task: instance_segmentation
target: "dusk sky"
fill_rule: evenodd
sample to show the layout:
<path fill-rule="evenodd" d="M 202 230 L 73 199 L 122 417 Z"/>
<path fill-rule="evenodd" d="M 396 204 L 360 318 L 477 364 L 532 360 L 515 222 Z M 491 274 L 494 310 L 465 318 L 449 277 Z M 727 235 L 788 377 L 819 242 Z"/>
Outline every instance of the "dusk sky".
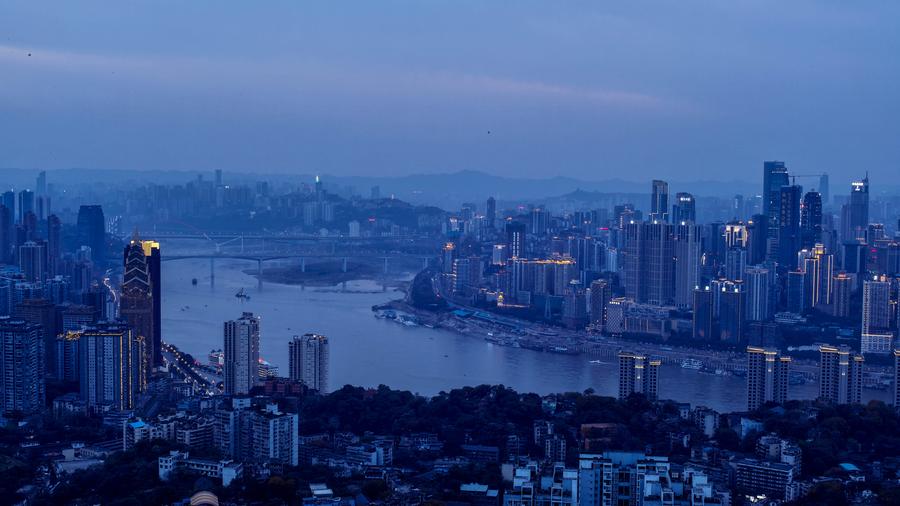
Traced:
<path fill-rule="evenodd" d="M 586 179 L 758 180 L 763 159 L 784 159 L 794 173 L 830 172 L 834 185 L 868 170 L 873 180 L 895 183 L 900 172 L 900 2 L 779 1 L 519 2 L 459 1 L 401 2 L 1 2 L 0 7 L 0 167 L 59 169 L 72 167 L 322 173 L 340 175 L 398 175 L 475 169 L 506 176 L 544 177 L 557 174 Z"/>

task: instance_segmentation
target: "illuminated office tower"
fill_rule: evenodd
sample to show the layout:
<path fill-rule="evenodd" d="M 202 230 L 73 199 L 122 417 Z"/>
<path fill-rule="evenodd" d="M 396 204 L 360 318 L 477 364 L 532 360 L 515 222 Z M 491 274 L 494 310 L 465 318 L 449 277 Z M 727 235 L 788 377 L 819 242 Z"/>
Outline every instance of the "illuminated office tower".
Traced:
<path fill-rule="evenodd" d="M 831 304 L 832 282 L 834 263 L 833 256 L 826 253 L 824 246 L 820 244 L 816 244 L 810 249 L 801 250 L 798 254 L 798 270 L 805 274 L 805 300 L 804 307 L 814 307 Z"/>
<path fill-rule="evenodd" d="M 691 307 L 693 299 L 693 290 L 699 284 L 701 240 L 699 227 L 690 223 L 677 222 L 674 226 L 675 282 L 675 305 L 682 309 Z"/>
<path fill-rule="evenodd" d="M 853 279 L 845 273 L 841 272 L 833 276 L 832 283 L 832 315 L 837 317 L 844 318 L 849 317 L 850 313 L 850 300 L 852 291 Z"/>
<path fill-rule="evenodd" d="M 672 222 L 675 224 L 692 224 L 696 222 L 696 204 L 694 196 L 691 193 L 680 192 L 675 195 L 675 200 L 672 207 Z"/>
<path fill-rule="evenodd" d="M 775 238 L 779 225 L 781 198 L 781 188 L 790 184 L 788 172 L 783 161 L 764 161 L 763 190 L 763 213 L 766 217 L 768 222 L 767 230 L 770 237 Z"/>
<path fill-rule="evenodd" d="M 154 293 L 148 260 L 143 244 L 136 237 L 124 249 L 124 271 L 119 314 L 131 327 L 136 336 L 142 339 L 145 344 L 145 364 L 149 371 L 156 362 L 154 342 L 156 322 L 154 316 Z"/>
<path fill-rule="evenodd" d="M 754 347 L 747 347 L 748 366 L 747 375 L 747 411 L 753 411 L 768 402 L 782 404 L 787 400 L 789 379 L 790 358 L 781 356 L 777 350 Z"/>
<path fill-rule="evenodd" d="M 650 215 L 649 217 L 650 221 L 659 221 L 664 222 L 668 221 L 668 183 L 661 180 L 653 180 L 652 184 L 651 207 Z"/>
<path fill-rule="evenodd" d="M 822 345 L 819 349 L 820 353 L 819 372 L 819 399 L 828 402 L 839 404 L 855 404 L 861 402 L 862 379 L 864 360 L 863 356 L 852 353 L 848 347 L 844 346 L 839 347 L 828 345 Z"/>
<path fill-rule="evenodd" d="M 43 332 L 40 325 L 27 322 L 23 319 L 3 316 L 0 319 L 0 374 L 0 414 L 20 412 L 29 415 L 40 412 L 44 406 L 45 396 L 43 342 Z"/>
<path fill-rule="evenodd" d="M 779 217 L 777 245 L 779 268 L 783 271 L 791 270 L 796 268 L 797 253 L 801 248 L 801 237 L 800 220 L 801 198 L 802 187 L 796 185 L 782 187 L 781 192 L 781 200 L 779 210 Z"/>
<path fill-rule="evenodd" d="M 714 313 L 713 306 L 713 295 L 709 286 L 697 287 L 693 292 L 693 309 L 692 336 L 694 340 L 711 340 L 713 336 Z"/>
<path fill-rule="evenodd" d="M 801 209 L 801 247 L 805 249 L 810 249 L 816 244 L 822 242 L 822 197 L 820 193 L 813 191 L 806 193 L 803 197 Z"/>
<path fill-rule="evenodd" d="M 323 394 L 328 394 L 329 358 L 329 342 L 326 336 L 308 333 L 301 336 L 294 336 L 289 343 L 289 378 L 294 381 L 301 381 L 309 388 Z"/>
<path fill-rule="evenodd" d="M 883 277 L 865 281 L 863 287 L 862 318 L 861 341 L 860 349 L 862 353 L 886 354 L 890 352 L 893 336 L 891 329 L 891 315 L 890 282 Z"/>
<path fill-rule="evenodd" d="M 643 394 L 648 400 L 656 400 L 658 396 L 658 371 L 661 361 L 637 354 L 623 351 L 618 354 L 619 360 L 619 385 L 618 396 L 620 400 L 626 399 L 632 394 L 636 393 Z"/>
<path fill-rule="evenodd" d="M 224 386 L 226 395 L 247 395 L 258 379 L 260 326 L 258 317 L 254 316 L 252 312 L 244 312 L 238 320 L 225 321 L 224 326 Z"/>
<path fill-rule="evenodd" d="M 746 300 L 747 306 L 746 317 L 747 321 L 766 321 L 770 320 L 773 314 L 774 304 L 774 284 L 773 273 L 768 269 L 761 267 L 752 267 L 745 270 L 744 281 L 746 288 Z"/>
<path fill-rule="evenodd" d="M 136 404 L 137 395 L 142 391 L 146 383 L 146 372 L 144 368 L 144 340 L 134 334 L 130 327 L 121 323 L 101 323 L 75 332 L 72 338 L 78 340 L 77 348 L 79 357 L 78 369 L 81 398 L 90 406 L 107 406 L 119 411 L 133 409 Z"/>

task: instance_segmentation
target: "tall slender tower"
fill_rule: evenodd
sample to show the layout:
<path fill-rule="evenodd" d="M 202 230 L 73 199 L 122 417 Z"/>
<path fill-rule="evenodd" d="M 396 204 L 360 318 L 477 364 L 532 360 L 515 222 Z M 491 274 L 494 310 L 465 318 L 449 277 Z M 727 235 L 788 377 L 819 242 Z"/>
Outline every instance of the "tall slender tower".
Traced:
<path fill-rule="evenodd" d="M 153 345 L 155 331 L 153 290 L 148 259 L 145 254 L 144 247 L 136 234 L 125 248 L 124 253 L 124 272 L 120 302 L 120 315 L 132 328 L 136 336 L 145 343 L 144 356 L 145 369 L 149 371 L 158 361 L 155 355 L 157 351 Z"/>
<path fill-rule="evenodd" d="M 790 185 L 788 172 L 783 161 L 764 161 L 763 200 L 763 214 L 768 218 L 768 225 L 767 229 L 770 237 L 776 237 L 779 222 L 781 198 L 780 193 L 782 187 Z"/>
<path fill-rule="evenodd" d="M 260 335 L 259 318 L 254 316 L 252 312 L 244 312 L 238 320 L 225 321 L 224 326 L 224 383 L 226 395 L 247 395 L 258 380 L 259 356 L 259 341 Z"/>
<path fill-rule="evenodd" d="M 317 391 L 322 394 L 328 393 L 329 358 L 329 342 L 326 336 L 308 333 L 301 336 L 294 336 L 289 343 L 289 359 L 290 379 L 294 381 L 301 381 L 308 387 Z"/>
<path fill-rule="evenodd" d="M 864 282 L 863 289 L 861 336 L 860 352 L 864 354 L 869 353 L 885 354 L 890 352 L 893 336 L 891 329 L 891 315 L 890 282 L 883 278 L 875 278 Z"/>

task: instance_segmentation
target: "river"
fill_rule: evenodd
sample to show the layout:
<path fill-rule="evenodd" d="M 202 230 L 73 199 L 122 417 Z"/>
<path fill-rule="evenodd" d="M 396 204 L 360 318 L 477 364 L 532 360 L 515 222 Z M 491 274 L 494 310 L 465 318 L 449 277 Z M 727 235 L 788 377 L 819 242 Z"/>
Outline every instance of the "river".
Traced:
<path fill-rule="evenodd" d="M 294 335 L 312 332 L 327 335 L 330 343 L 330 383 L 332 390 L 348 384 L 370 387 L 381 384 L 426 395 L 468 385 L 502 384 L 523 392 L 550 393 L 594 389 L 598 394 L 615 396 L 617 392 L 617 363 L 591 364 L 588 357 L 547 353 L 496 345 L 446 330 L 404 326 L 393 321 L 374 318 L 370 306 L 403 296 L 392 289 L 382 293 L 380 285 L 370 281 L 347 283 L 348 294 L 336 288 L 322 289 L 270 283 L 259 286 L 255 277 L 244 273 L 243 269 L 254 269 L 257 264 L 238 260 L 216 260 L 215 283 L 210 282 L 208 260 L 179 260 L 162 262 L 163 296 L 163 339 L 205 362 L 210 350 L 223 348 L 223 321 L 240 317 L 244 310 L 261 316 L 261 356 L 279 368 L 280 374 L 286 376 L 288 368 L 288 341 Z M 662 366 L 659 380 L 660 398 L 708 406 L 721 411 L 739 411 L 745 408 L 745 384 L 742 378 L 707 375 L 675 366 Z M 792 398 L 814 398 L 818 392 L 815 383 L 791 387 Z M 887 392 L 864 390 L 864 398 L 887 399 Z M 251 296 L 248 301 L 233 295 L 242 288 Z M 198 285 L 192 285 L 191 279 L 197 277 Z"/>

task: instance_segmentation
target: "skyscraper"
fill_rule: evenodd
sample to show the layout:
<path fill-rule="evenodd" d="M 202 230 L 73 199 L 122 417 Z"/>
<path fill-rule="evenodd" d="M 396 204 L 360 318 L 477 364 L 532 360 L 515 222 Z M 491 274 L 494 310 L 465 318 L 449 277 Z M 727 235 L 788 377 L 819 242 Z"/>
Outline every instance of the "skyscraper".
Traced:
<path fill-rule="evenodd" d="M 883 278 L 874 278 L 864 282 L 863 289 L 861 342 L 860 349 L 862 353 L 886 354 L 890 352 L 893 336 L 891 329 L 891 315 L 890 282 Z"/>
<path fill-rule="evenodd" d="M 719 295 L 719 337 L 721 341 L 732 343 L 740 343 L 744 339 L 745 309 L 745 293 L 743 283 L 737 282 L 724 285 Z"/>
<path fill-rule="evenodd" d="M 774 308 L 774 278 L 773 274 L 770 270 L 763 267 L 752 267 L 745 270 L 744 281 L 747 293 L 746 298 L 747 309 L 746 316 L 746 321 L 768 321 L 772 316 Z"/>
<path fill-rule="evenodd" d="M 591 323 L 602 329 L 606 319 L 606 311 L 607 305 L 612 295 L 611 288 L 606 280 L 599 279 L 592 281 L 590 288 L 590 317 Z"/>
<path fill-rule="evenodd" d="M 652 183 L 651 208 L 649 219 L 652 221 L 659 221 L 664 222 L 668 221 L 668 183 L 661 180 L 653 180 Z"/>
<path fill-rule="evenodd" d="M 752 216 L 747 225 L 747 237 L 748 261 L 750 265 L 756 265 L 765 261 L 767 254 L 769 233 L 767 217 L 760 214 Z"/>
<path fill-rule="evenodd" d="M 869 184 L 868 175 L 861 180 L 852 182 L 850 196 L 846 213 L 842 213 L 845 223 L 843 228 L 844 232 L 843 242 L 855 240 L 866 241 L 866 232 L 869 222 Z"/>
<path fill-rule="evenodd" d="M 618 354 L 619 360 L 619 380 L 618 399 L 626 399 L 632 394 L 637 393 L 645 395 L 648 400 L 656 400 L 658 396 L 658 372 L 661 361 L 630 352 L 623 351 Z"/>
<path fill-rule="evenodd" d="M 801 248 L 800 213 L 802 188 L 796 185 L 782 187 L 780 195 L 777 248 L 778 254 L 779 270 L 784 271 L 792 270 L 797 267 L 797 253 Z"/>
<path fill-rule="evenodd" d="M 827 173 L 820 174 L 819 183 L 819 192 L 821 195 L 821 200 L 824 207 L 828 207 L 830 203 L 830 190 L 829 177 Z"/>
<path fill-rule="evenodd" d="M 47 244 L 43 241 L 28 241 L 19 247 L 18 257 L 19 259 L 19 266 L 24 275 L 26 280 L 30 282 L 38 282 L 42 281 L 48 276 L 47 259 Z"/>
<path fill-rule="evenodd" d="M 142 339 L 145 344 L 145 366 L 149 370 L 157 361 L 153 344 L 155 331 L 153 291 L 149 267 L 142 243 L 135 236 L 125 248 L 124 253 L 124 271 L 120 302 L 120 316 L 130 325 L 136 336 Z"/>
<path fill-rule="evenodd" d="M 675 201 L 672 206 L 672 222 L 675 224 L 688 223 L 692 224 L 696 222 L 696 205 L 694 196 L 691 193 L 680 192 L 675 195 Z"/>
<path fill-rule="evenodd" d="M 518 258 L 526 258 L 525 244 L 526 228 L 524 224 L 520 222 L 509 221 L 506 225 L 507 243 L 507 251 L 509 259 Z"/>
<path fill-rule="evenodd" d="M 714 310 L 713 309 L 713 296 L 709 286 L 703 287 L 696 287 L 693 293 L 693 317 L 692 336 L 694 340 L 709 340 L 713 339 Z"/>
<path fill-rule="evenodd" d="M 133 333 L 132 329 L 123 323 L 115 322 L 105 322 L 73 332 L 72 338 L 78 340 L 77 347 L 79 356 L 80 396 L 90 406 L 110 406 L 116 410 L 127 410 L 135 407 L 138 394 L 144 389 L 146 382 L 143 354 L 144 341 Z"/>
<path fill-rule="evenodd" d="M 22 222 L 25 216 L 29 213 L 34 213 L 34 193 L 30 190 L 26 190 L 19 191 L 18 196 L 18 221 Z"/>
<path fill-rule="evenodd" d="M 485 211 L 486 224 L 489 229 L 494 229 L 496 225 L 496 199 L 492 196 L 487 199 Z"/>
<path fill-rule="evenodd" d="M 82 205 L 79 209 L 77 220 L 77 227 L 78 231 L 79 245 L 87 246 L 91 248 L 91 259 L 96 268 L 100 268 L 104 265 L 106 249 L 105 226 L 105 218 L 101 206 L 97 205 Z"/>
<path fill-rule="evenodd" d="M 15 311 L 16 317 L 24 320 L 29 323 L 39 325 L 41 330 L 45 372 L 54 373 L 55 367 L 55 344 L 57 333 L 57 321 L 56 306 L 49 300 L 42 298 L 35 299 L 25 299 L 16 305 Z"/>
<path fill-rule="evenodd" d="M 683 309 L 691 307 L 693 300 L 693 290 L 699 284 L 700 266 L 701 240 L 700 228 L 690 222 L 677 222 L 674 226 L 674 239 L 675 271 L 674 275 L 675 291 L 674 297 L 676 306 Z"/>
<path fill-rule="evenodd" d="M 768 226 L 769 236 L 774 238 L 779 225 L 781 198 L 781 188 L 790 184 L 788 173 L 784 163 L 780 161 L 764 161 L 763 190 L 763 214 L 768 218 Z"/>
<path fill-rule="evenodd" d="M 747 379 L 747 411 L 753 411 L 768 402 L 782 404 L 787 400 L 789 379 L 790 358 L 781 356 L 777 350 L 754 347 L 747 347 L 748 364 Z"/>
<path fill-rule="evenodd" d="M 294 381 L 301 381 L 309 388 L 317 391 L 322 394 L 326 394 L 330 391 L 328 387 L 329 365 L 329 342 L 326 336 L 308 333 L 301 336 L 295 336 L 289 343 L 289 378 Z"/>
<path fill-rule="evenodd" d="M 854 354 L 845 346 L 838 347 L 829 345 L 822 345 L 819 349 L 820 353 L 819 372 L 819 399 L 828 402 L 839 404 L 853 404 L 861 402 L 862 379 L 864 360 L 863 356 Z"/>
<path fill-rule="evenodd" d="M 22 413 L 28 415 L 37 413 L 44 407 L 45 397 L 43 343 L 42 329 L 39 325 L 26 322 L 22 319 L 3 316 L 0 319 L 0 410 L 4 413 Z"/>
<path fill-rule="evenodd" d="M 850 314 L 850 301 L 853 283 L 853 279 L 845 273 L 841 272 L 833 276 L 832 283 L 832 315 L 841 318 L 847 318 Z"/>
<path fill-rule="evenodd" d="M 14 232 L 14 209 L 8 207 L 0 203 L 0 263 L 8 263 L 12 257 L 12 251 L 15 243 Z"/>
<path fill-rule="evenodd" d="M 244 312 L 238 320 L 225 321 L 224 326 L 224 386 L 226 395 L 244 395 L 248 393 L 258 379 L 259 355 L 259 338 L 260 334 L 259 319 L 250 312 Z"/>
<path fill-rule="evenodd" d="M 626 296 L 633 298 L 638 302 L 662 305 L 674 302 L 675 288 L 674 230 L 672 225 L 661 222 L 637 222 L 626 224 L 624 230 L 623 260 L 625 273 L 625 286 Z"/>
<path fill-rule="evenodd" d="M 801 212 L 801 248 L 810 249 L 816 244 L 822 242 L 822 198 L 820 193 L 813 191 L 809 191 L 803 197 Z"/>
<path fill-rule="evenodd" d="M 62 226 L 61 221 L 54 213 L 47 217 L 47 243 L 48 249 L 47 253 L 48 265 L 48 272 L 50 277 L 61 274 L 59 265 L 62 252 L 61 243 L 61 230 Z"/>

